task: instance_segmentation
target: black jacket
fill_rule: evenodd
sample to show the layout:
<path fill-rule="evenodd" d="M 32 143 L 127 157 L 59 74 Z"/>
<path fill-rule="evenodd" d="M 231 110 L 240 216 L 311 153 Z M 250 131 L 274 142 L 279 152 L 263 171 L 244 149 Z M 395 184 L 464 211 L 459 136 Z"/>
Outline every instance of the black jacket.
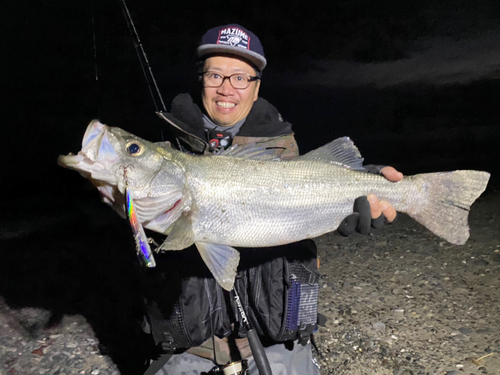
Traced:
<path fill-rule="evenodd" d="M 158 116 L 164 120 L 170 125 L 169 130 L 173 137 L 175 137 L 178 143 L 176 146 L 185 150 L 196 153 L 204 153 L 208 152 L 208 143 L 204 128 L 203 114 L 200 108 L 193 100 L 189 94 L 180 94 L 174 98 L 172 103 L 171 112 L 158 112 Z M 293 136 L 293 133 L 291 124 L 283 120 L 277 109 L 266 100 L 258 97 L 238 134 L 238 137 L 262 139 L 262 138 L 273 139 L 279 138 L 285 136 Z"/>

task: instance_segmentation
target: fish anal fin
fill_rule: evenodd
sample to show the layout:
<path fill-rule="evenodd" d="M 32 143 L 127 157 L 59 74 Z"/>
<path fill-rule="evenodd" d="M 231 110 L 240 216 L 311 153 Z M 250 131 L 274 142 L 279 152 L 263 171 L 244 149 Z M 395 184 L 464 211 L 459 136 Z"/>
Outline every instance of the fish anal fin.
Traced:
<path fill-rule="evenodd" d="M 196 242 L 195 244 L 202 258 L 216 280 L 225 290 L 229 291 L 233 289 L 234 282 L 238 265 L 240 259 L 240 255 L 238 251 L 232 247 L 224 245 Z"/>

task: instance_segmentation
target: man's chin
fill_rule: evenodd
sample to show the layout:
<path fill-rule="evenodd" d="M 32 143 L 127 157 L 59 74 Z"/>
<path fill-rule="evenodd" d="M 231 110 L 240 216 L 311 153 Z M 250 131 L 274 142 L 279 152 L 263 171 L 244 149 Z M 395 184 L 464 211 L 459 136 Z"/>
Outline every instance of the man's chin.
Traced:
<path fill-rule="evenodd" d="M 224 127 L 230 127 L 234 125 L 238 121 L 227 119 L 229 118 L 213 118 L 215 119 L 211 119 L 219 126 Z"/>

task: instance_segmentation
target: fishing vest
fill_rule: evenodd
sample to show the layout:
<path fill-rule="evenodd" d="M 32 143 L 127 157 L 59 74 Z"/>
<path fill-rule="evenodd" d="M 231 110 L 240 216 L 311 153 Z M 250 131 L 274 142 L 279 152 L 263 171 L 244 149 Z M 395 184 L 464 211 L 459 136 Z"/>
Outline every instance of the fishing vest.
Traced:
<path fill-rule="evenodd" d="M 319 277 L 315 244 L 311 239 L 277 247 L 249 249 L 239 249 L 241 257 L 234 288 L 235 286 L 251 326 L 257 331 L 263 342 L 273 343 L 297 340 L 305 344 L 318 327 L 318 316 L 317 307 L 319 287 Z M 165 352 L 177 353 L 192 347 L 199 346 L 214 335 L 220 338 L 227 337 L 235 331 L 240 338 L 246 337 L 246 330 L 243 325 L 234 302 L 209 273 L 199 256 L 196 248 L 192 246 L 186 250 L 157 255 L 157 268 L 145 270 L 147 283 L 142 286 L 145 292 L 148 323 L 156 345 L 161 347 Z"/>

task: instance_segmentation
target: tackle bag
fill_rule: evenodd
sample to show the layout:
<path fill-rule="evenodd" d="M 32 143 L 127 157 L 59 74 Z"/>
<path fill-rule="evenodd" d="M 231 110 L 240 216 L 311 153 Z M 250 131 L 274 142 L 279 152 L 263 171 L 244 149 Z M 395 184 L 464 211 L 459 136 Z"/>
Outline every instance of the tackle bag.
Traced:
<path fill-rule="evenodd" d="M 201 259 L 194 245 L 186 250 L 156 255 L 157 268 L 145 270 L 143 288 L 145 292 L 147 325 L 157 345 L 165 352 L 177 353 L 200 345 L 214 335 L 220 338 L 229 336 L 235 330 L 239 337 L 246 337 L 246 332 L 233 300 L 216 282 Z M 318 317 L 317 308 L 319 285 L 319 275 L 317 265 L 316 245 L 311 239 L 272 248 L 239 249 L 241 258 L 235 286 L 251 325 L 265 342 L 281 342 L 299 339 L 304 345 L 317 327 Z"/>

